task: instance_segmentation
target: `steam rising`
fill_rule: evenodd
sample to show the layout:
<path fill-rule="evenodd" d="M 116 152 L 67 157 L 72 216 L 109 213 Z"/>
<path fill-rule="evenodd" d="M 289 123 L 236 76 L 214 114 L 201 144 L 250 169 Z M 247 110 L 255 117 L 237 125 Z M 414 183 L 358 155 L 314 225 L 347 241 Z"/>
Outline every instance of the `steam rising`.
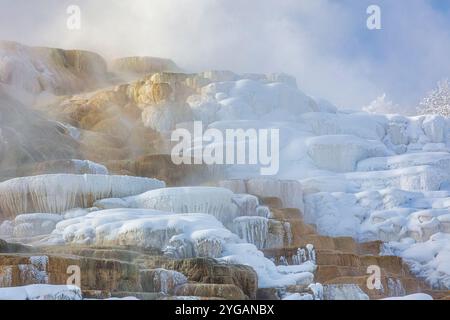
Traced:
<path fill-rule="evenodd" d="M 450 74 L 450 43 L 449 12 L 436 9 L 429 0 L 396 1 L 377 0 L 382 10 L 382 31 L 369 31 L 366 27 L 366 8 L 372 1 L 296 0 L 256 0 L 240 1 L 218 0 L 136 0 L 128 1 L 114 0 L 78 1 L 44 0 L 37 1 L 19 0 L 0 0 L 0 38 L 19 41 L 26 44 L 95 50 L 107 58 L 141 55 L 147 55 L 171 58 L 184 68 L 193 71 L 208 69 L 229 69 L 239 72 L 287 72 L 297 76 L 301 88 L 309 94 L 326 98 L 341 106 L 360 108 L 384 92 L 395 101 L 406 106 L 414 104 L 441 78 Z M 67 7 L 73 4 L 80 5 L 82 16 L 82 28 L 78 32 L 66 29 Z"/>

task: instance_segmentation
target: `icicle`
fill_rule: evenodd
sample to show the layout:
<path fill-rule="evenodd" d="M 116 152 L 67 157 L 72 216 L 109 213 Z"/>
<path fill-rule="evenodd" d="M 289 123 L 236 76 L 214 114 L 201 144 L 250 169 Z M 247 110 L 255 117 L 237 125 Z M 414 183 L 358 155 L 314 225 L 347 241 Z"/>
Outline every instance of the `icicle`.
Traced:
<path fill-rule="evenodd" d="M 289 264 L 287 260 L 284 256 L 281 256 L 279 260 L 279 265 L 281 265 L 288 266 Z"/>
<path fill-rule="evenodd" d="M 255 245 L 258 249 L 262 249 L 266 247 L 266 243 L 268 236 L 269 227 L 269 223 L 268 219 L 260 217 L 241 217 L 234 220 L 233 225 L 235 232 L 240 238 L 247 242 Z"/>
<path fill-rule="evenodd" d="M 311 284 L 307 287 L 313 292 L 314 300 L 323 300 L 323 288 L 322 284 L 318 283 L 314 283 L 316 284 Z"/>
<path fill-rule="evenodd" d="M 292 260 L 294 265 L 300 265 L 307 261 L 306 253 L 305 249 L 299 248 L 298 249 L 295 255 L 292 256 Z"/>
<path fill-rule="evenodd" d="M 30 264 L 19 264 L 18 266 L 20 273 L 19 275 L 21 280 L 22 284 L 47 284 L 49 279 L 48 278 L 47 270 L 48 260 L 48 256 L 34 256 L 29 258 Z"/>
<path fill-rule="evenodd" d="M 309 261 L 315 264 L 316 264 L 316 254 L 313 245 L 309 244 L 308 244 L 305 249 L 302 248 L 298 248 L 297 252 L 292 257 L 292 261 L 294 265 L 300 265 L 304 263 Z"/>
<path fill-rule="evenodd" d="M 57 175 L 47 175 L 19 178 L 6 181 L 0 184 L 0 211 L 4 214 L 3 218 L 14 217 L 19 214 L 26 213 L 42 212 L 51 213 L 61 213 L 71 209 L 80 207 L 83 208 L 90 207 L 97 199 L 116 197 L 123 197 L 138 194 L 150 190 L 158 188 L 164 188 L 165 184 L 159 180 L 135 177 L 121 176 L 56 174 Z"/>
<path fill-rule="evenodd" d="M 316 263 L 316 253 L 313 245 L 312 244 L 308 244 L 306 247 L 308 255 L 308 260 L 314 263 Z"/>
<path fill-rule="evenodd" d="M 285 234 L 286 242 L 285 246 L 288 247 L 290 247 L 292 243 L 292 235 L 291 224 L 289 222 L 285 222 L 283 223 Z"/>
<path fill-rule="evenodd" d="M 389 295 L 392 297 L 399 297 L 404 296 L 407 294 L 405 289 L 404 288 L 400 279 L 388 278 L 388 283 L 387 281 Z"/>

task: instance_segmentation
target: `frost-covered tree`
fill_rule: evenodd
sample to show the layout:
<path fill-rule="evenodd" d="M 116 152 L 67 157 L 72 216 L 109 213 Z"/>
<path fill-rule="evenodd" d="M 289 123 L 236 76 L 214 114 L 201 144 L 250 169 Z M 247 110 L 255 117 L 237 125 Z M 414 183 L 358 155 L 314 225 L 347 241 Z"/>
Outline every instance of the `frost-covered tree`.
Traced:
<path fill-rule="evenodd" d="M 440 115 L 446 117 L 450 117 L 450 83 L 447 78 L 438 82 L 437 88 L 430 92 L 427 97 L 423 99 L 418 108 L 418 114 L 433 114 Z"/>
<path fill-rule="evenodd" d="M 378 97 L 367 106 L 363 107 L 363 111 L 370 112 L 368 113 L 385 114 L 396 114 L 400 113 L 400 106 L 386 99 L 386 94 L 384 94 Z"/>

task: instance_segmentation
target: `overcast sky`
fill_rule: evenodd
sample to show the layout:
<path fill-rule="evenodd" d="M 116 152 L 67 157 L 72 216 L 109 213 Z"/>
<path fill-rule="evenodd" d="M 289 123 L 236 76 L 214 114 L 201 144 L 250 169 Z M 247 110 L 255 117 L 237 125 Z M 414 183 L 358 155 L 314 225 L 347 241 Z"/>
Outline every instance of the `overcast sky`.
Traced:
<path fill-rule="evenodd" d="M 325 98 L 340 106 L 357 108 L 365 105 L 384 92 L 395 102 L 405 106 L 412 106 L 443 77 L 450 77 L 450 0 L 197 0 L 0 0 L 0 39 L 13 40 L 26 44 L 95 50 L 107 58 L 131 55 L 148 55 L 172 58 L 183 68 L 194 71 L 205 69 L 229 69 L 240 72 L 287 72 L 295 75 L 302 90 L 311 95 Z M 66 29 L 67 7 L 73 3 L 81 8 L 81 30 L 73 31 Z M 368 30 L 366 8 L 373 3 L 381 7 L 382 30 Z"/>

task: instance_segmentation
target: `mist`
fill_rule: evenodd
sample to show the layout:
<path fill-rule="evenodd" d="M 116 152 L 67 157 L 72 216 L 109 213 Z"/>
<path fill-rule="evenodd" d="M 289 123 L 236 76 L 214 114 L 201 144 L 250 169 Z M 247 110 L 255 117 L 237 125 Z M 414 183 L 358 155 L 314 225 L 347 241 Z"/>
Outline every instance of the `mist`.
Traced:
<path fill-rule="evenodd" d="M 415 106 L 421 97 L 441 78 L 450 76 L 450 10 L 435 1 L 423 0 L 400 1 L 300 0 L 252 0 L 240 1 L 218 0 L 71 0 L 0 0 L 0 39 L 17 41 L 29 45 L 84 49 L 98 52 L 108 59 L 126 56 L 144 55 L 171 58 L 185 70 L 228 69 L 237 72 L 286 72 L 296 76 L 301 90 L 310 95 L 327 99 L 341 107 L 361 108 L 383 93 L 406 108 Z M 381 6 L 382 30 L 368 30 L 366 26 L 367 8 L 371 3 Z M 66 25 L 68 5 L 78 5 L 81 10 L 81 30 L 69 30 Z"/>

